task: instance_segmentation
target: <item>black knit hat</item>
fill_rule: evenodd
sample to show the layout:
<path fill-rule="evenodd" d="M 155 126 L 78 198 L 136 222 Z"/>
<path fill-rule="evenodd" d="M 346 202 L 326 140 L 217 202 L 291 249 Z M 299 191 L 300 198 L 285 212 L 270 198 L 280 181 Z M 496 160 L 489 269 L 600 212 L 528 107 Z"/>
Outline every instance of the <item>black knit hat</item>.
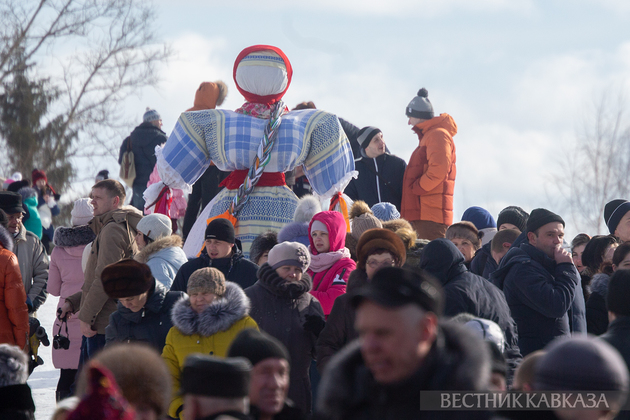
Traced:
<path fill-rule="evenodd" d="M 618 199 L 611 201 L 605 205 L 604 212 L 604 220 L 611 234 L 614 234 L 617 227 L 619 223 L 623 217 L 630 209 L 630 202 L 626 200 Z"/>
<path fill-rule="evenodd" d="M 251 244 L 250 249 L 249 259 L 253 262 L 257 264 L 259 259 L 264 252 L 269 252 L 278 242 L 278 236 L 276 232 L 272 231 L 267 231 L 257 236 Z"/>
<path fill-rule="evenodd" d="M 417 272 L 397 267 L 386 267 L 377 271 L 370 282 L 362 286 L 352 293 L 351 303 L 354 308 L 358 307 L 364 299 L 368 299 L 380 305 L 391 308 L 395 308 L 409 304 L 415 304 L 440 316 L 444 305 L 444 298 L 441 285 L 431 276 L 421 270 Z"/>
<path fill-rule="evenodd" d="M 2 191 L 0 193 L 0 208 L 8 214 L 23 213 L 24 211 L 22 204 L 22 196 L 16 192 Z"/>
<path fill-rule="evenodd" d="M 231 244 L 235 244 L 235 232 L 234 227 L 230 221 L 226 219 L 222 218 L 218 218 L 211 221 L 208 225 L 205 232 L 205 239 L 214 239 L 227 242 Z"/>
<path fill-rule="evenodd" d="M 180 392 L 182 395 L 189 394 L 214 397 L 235 398 L 247 397 L 249 393 L 249 385 L 252 366 L 248 360 L 240 357 L 230 358 L 222 358 L 200 354 L 192 354 L 186 358 L 181 375 L 181 388 Z"/>
<path fill-rule="evenodd" d="M 109 265 L 104 268 L 101 275 L 101 280 L 105 293 L 110 297 L 114 299 L 137 296 L 146 292 L 154 285 L 154 279 L 148 265 L 136 261 L 132 259 L 125 259 Z"/>
<path fill-rule="evenodd" d="M 241 331 L 232 342 L 227 352 L 227 357 L 242 357 L 248 359 L 254 367 L 260 361 L 270 358 L 286 359 L 290 364 L 290 356 L 285 346 L 278 340 L 272 336 L 264 332 L 252 328 L 248 328 Z"/>
<path fill-rule="evenodd" d="M 515 226 L 522 232 L 526 229 L 529 216 L 530 215 L 521 208 L 517 206 L 508 206 L 501 211 L 498 216 L 497 223 L 497 229 L 499 229 L 501 225 L 505 223 L 509 223 Z"/>
<path fill-rule="evenodd" d="M 545 225 L 549 223 L 555 222 L 560 223 L 565 226 L 564 220 L 558 215 L 546 209 L 539 208 L 533 210 L 528 218 L 526 228 L 528 232 L 533 232 Z"/>
<path fill-rule="evenodd" d="M 357 141 L 361 148 L 361 153 L 363 157 L 367 157 L 365 150 L 369 145 L 373 137 L 378 133 L 382 132 L 378 127 L 368 126 L 361 129 L 358 133 L 357 137 Z"/>
<path fill-rule="evenodd" d="M 618 270 L 613 273 L 608 284 L 607 305 L 608 311 L 609 311 L 617 315 L 630 316 L 630 306 L 628 303 L 630 300 L 630 270 Z"/>

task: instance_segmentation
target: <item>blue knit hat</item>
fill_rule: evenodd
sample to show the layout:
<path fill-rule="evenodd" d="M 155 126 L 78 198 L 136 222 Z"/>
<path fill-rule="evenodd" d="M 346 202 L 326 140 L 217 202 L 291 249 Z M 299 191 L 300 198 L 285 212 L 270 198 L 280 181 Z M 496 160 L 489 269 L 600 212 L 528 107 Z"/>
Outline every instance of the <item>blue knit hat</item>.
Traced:
<path fill-rule="evenodd" d="M 145 112 L 143 116 L 143 122 L 150 122 L 158 120 L 162 120 L 160 115 L 157 111 L 148 107 L 147 107 Z"/>
<path fill-rule="evenodd" d="M 388 221 L 393 220 L 400 219 L 400 214 L 396 207 L 392 203 L 386 202 L 381 202 L 383 203 L 378 203 L 373 206 L 371 210 L 375 217 L 382 221 Z"/>
<path fill-rule="evenodd" d="M 492 215 L 486 210 L 480 207 L 473 206 L 467 209 L 462 216 L 462 221 L 468 221 L 474 224 L 477 229 L 480 230 L 488 228 L 496 228 L 497 226 L 495 221 Z"/>

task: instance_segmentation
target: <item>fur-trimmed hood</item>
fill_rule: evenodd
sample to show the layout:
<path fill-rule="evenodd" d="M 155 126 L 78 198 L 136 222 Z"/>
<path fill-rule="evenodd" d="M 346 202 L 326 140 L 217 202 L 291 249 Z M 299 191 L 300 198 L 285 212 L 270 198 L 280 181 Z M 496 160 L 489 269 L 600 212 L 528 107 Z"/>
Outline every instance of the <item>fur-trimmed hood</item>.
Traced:
<path fill-rule="evenodd" d="M 88 225 L 80 225 L 82 226 L 66 227 L 58 227 L 55 231 L 53 239 L 54 245 L 60 247 L 72 247 L 89 244 L 94 240 L 96 236 L 92 230 Z"/>
<path fill-rule="evenodd" d="M 182 248 L 182 238 L 176 235 L 172 235 L 170 236 L 164 237 L 156 240 L 144 247 L 134 258 L 137 261 L 143 263 L 147 263 L 151 256 L 162 250 L 175 247 Z"/>
<path fill-rule="evenodd" d="M 14 243 L 11 235 L 7 229 L 0 225 L 0 245 L 11 252 L 13 252 L 14 247 Z"/>
<path fill-rule="evenodd" d="M 301 279 L 295 282 L 283 279 L 277 273 L 267 262 L 259 268 L 257 275 L 261 286 L 268 290 L 275 295 L 282 298 L 297 299 L 309 292 L 312 288 L 312 281 L 310 277 L 307 273 L 303 273 Z"/>
<path fill-rule="evenodd" d="M 293 222 L 287 224 L 279 231 L 278 236 L 278 242 L 300 242 L 306 246 L 310 246 L 308 230 L 309 222 Z"/>
<path fill-rule="evenodd" d="M 591 281 L 589 287 L 591 294 L 595 294 L 599 295 L 605 299 L 607 298 L 608 290 L 608 286 L 610 278 L 608 274 L 603 273 L 599 273 L 594 276 Z"/>
<path fill-rule="evenodd" d="M 192 308 L 190 304 L 190 298 L 186 296 L 179 300 L 174 306 L 171 314 L 171 318 L 174 326 L 184 335 L 189 335 L 198 334 L 202 336 L 208 337 L 222 331 L 226 331 L 236 322 L 249 314 L 250 308 L 250 301 L 242 289 L 235 283 L 226 280 L 226 291 L 224 295 L 213 302 L 200 314 L 196 313 Z"/>

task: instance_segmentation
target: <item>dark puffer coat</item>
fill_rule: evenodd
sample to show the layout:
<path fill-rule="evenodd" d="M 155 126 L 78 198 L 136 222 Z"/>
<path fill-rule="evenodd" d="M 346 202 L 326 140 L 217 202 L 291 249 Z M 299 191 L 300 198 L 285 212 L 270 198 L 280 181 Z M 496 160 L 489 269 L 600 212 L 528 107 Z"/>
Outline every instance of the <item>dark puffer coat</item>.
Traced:
<path fill-rule="evenodd" d="M 174 304 L 186 294 L 179 292 L 169 292 L 161 283 L 154 280 L 154 284 L 150 291 L 145 305 L 139 312 L 133 312 L 118 302 L 117 311 L 111 314 L 109 324 L 106 328 L 106 345 L 118 342 L 145 342 L 161 353 L 168 333 L 172 326 L 171 315 L 171 310 Z"/>
<path fill-rule="evenodd" d="M 576 321 L 572 322 L 578 329 L 573 331 L 582 331 L 581 328 L 585 328 L 585 305 L 578 271 L 572 263 L 557 263 L 542 251 L 529 244 L 526 232 L 523 232 L 502 259 L 498 269 L 491 275 L 491 281 L 504 292 L 505 297 L 518 328 L 519 339 L 518 344 L 523 356 L 542 348 L 556 337 L 570 335 L 569 311 L 575 307 L 575 317 L 584 317 L 583 325 Z"/>
<path fill-rule="evenodd" d="M 244 289 L 251 286 L 256 282 L 257 278 L 258 265 L 245 258 L 243 255 L 239 239 L 237 239 L 233 248 L 233 252 L 232 256 L 224 258 L 210 259 L 204 247 L 200 256 L 190 260 L 181 266 L 170 289 L 172 291 L 179 291 L 186 292 L 189 277 L 192 273 L 201 268 L 210 267 L 216 268 L 222 272 L 227 280 L 235 283 Z"/>
<path fill-rule="evenodd" d="M 350 303 L 353 291 L 367 283 L 367 272 L 363 269 L 358 268 L 349 275 L 348 283 L 346 293 L 337 298 L 329 315 L 324 328 L 321 332 L 317 342 L 317 367 L 321 374 L 331 358 L 349 342 L 357 338 L 358 334 L 354 328 L 355 316 L 355 312 Z"/>
<path fill-rule="evenodd" d="M 436 277 L 442 285 L 445 297 L 444 316 L 454 316 L 461 313 L 468 313 L 481 318 L 491 320 L 498 324 L 504 332 L 506 340 L 506 354 L 510 373 L 513 373 L 521 358 L 518 343 L 517 325 L 511 315 L 509 306 L 501 290 L 484 278 L 469 272 L 464 263 L 464 257 L 454 244 L 449 240 L 442 238 L 430 242 L 424 249 L 420 264 L 420 267 Z"/>
<path fill-rule="evenodd" d="M 309 376 L 309 370 L 311 362 L 315 357 L 315 345 L 317 338 L 312 332 L 306 331 L 302 328 L 308 314 L 324 318 L 324 313 L 318 300 L 309 293 L 313 283 L 306 273 L 298 283 L 283 279 L 266 263 L 260 267 L 258 274 L 259 281 L 244 291 L 251 301 L 250 316 L 255 320 L 261 330 L 273 336 L 283 343 L 288 349 L 291 359 L 289 398 L 294 402 L 297 407 L 307 412 L 311 412 L 311 388 Z"/>
<path fill-rule="evenodd" d="M 365 364 L 361 355 L 359 340 L 352 342 L 330 361 L 321 382 L 316 410 L 317 418 L 332 420 L 389 419 L 449 419 L 486 418 L 487 414 L 483 412 L 466 413 L 461 411 L 420 412 L 420 391 L 429 390 L 485 390 L 490 372 L 488 351 L 479 338 L 461 326 L 446 322 L 440 326 L 436 340 L 419 369 L 409 378 L 399 383 L 386 386 L 378 384 Z"/>
<path fill-rule="evenodd" d="M 382 202 L 389 202 L 395 205 L 399 212 L 401 208 L 402 192 L 403 179 L 406 167 L 406 162 L 401 158 L 386 153 L 375 158 L 369 158 L 365 157 L 355 161 L 355 168 L 359 173 L 358 178 L 351 180 L 344 192 L 353 200 L 363 200 L 371 207 L 376 204 Z"/>
<path fill-rule="evenodd" d="M 167 139 L 166 133 L 149 122 L 144 122 L 136 127 L 132 132 L 123 142 L 120 149 L 118 163 L 121 164 L 123 155 L 127 150 L 127 144 L 131 139 L 132 145 L 132 150 L 134 154 L 134 160 L 136 175 L 133 183 L 134 197 L 139 193 L 139 197 L 142 198 L 142 194 L 146 188 L 151 173 L 152 173 L 156 163 L 155 147 L 165 143 Z"/>
<path fill-rule="evenodd" d="M 494 272 L 498 267 L 498 265 L 492 256 L 491 251 L 491 241 L 481 247 L 475 254 L 473 259 L 470 264 L 470 271 L 474 274 L 479 275 L 485 278 L 485 279 L 489 279 L 492 272 Z"/>

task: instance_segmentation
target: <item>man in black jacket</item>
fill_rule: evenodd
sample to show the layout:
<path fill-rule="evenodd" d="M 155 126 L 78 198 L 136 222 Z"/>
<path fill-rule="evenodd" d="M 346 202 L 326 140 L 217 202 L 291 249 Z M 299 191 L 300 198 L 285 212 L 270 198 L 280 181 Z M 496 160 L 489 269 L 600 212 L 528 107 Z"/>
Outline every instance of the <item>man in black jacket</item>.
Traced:
<path fill-rule="evenodd" d="M 580 277 L 573 263 L 570 252 L 562 248 L 564 233 L 564 222 L 561 217 L 545 209 L 535 209 L 531 213 L 527 222 L 526 232 L 522 233 L 503 258 L 499 267 L 491 276 L 491 281 L 502 290 L 518 328 L 519 339 L 518 343 L 523 356 L 542 348 L 555 338 L 561 336 L 569 336 L 573 332 L 586 332 L 586 325 L 584 297 L 580 285 Z"/>
<path fill-rule="evenodd" d="M 141 211 L 144 210 L 145 203 L 143 194 L 146 189 L 149 178 L 156 164 L 155 147 L 164 144 L 167 139 L 166 133 L 161 130 L 162 125 L 162 121 L 158 112 L 148 108 L 143 116 L 143 123 L 136 127 L 128 137 L 123 142 L 120 149 L 119 158 L 119 164 L 122 164 L 123 155 L 128 149 L 129 142 L 131 142 L 131 149 L 134 155 L 134 163 L 136 172 L 136 176 L 132 184 L 133 192 L 132 198 L 130 204 Z"/>
<path fill-rule="evenodd" d="M 227 281 L 235 282 L 244 289 L 254 284 L 257 279 L 258 266 L 243 256 L 240 241 L 236 239 L 233 225 L 226 219 L 220 218 L 212 221 L 208 224 L 205 234 L 206 241 L 200 256 L 190 260 L 181 266 L 172 285 L 170 290 L 186 292 L 189 277 L 192 273 L 201 268 L 210 267 L 216 268 L 223 273 Z"/>
<path fill-rule="evenodd" d="M 407 163 L 402 159 L 388 153 L 386 147 L 381 130 L 375 127 L 365 127 L 359 131 L 357 140 L 360 146 L 361 158 L 355 160 L 355 168 L 359 173 L 358 178 L 351 181 L 344 192 L 353 200 L 363 200 L 371 207 L 377 203 L 388 202 L 394 204 L 399 212 L 401 206 L 403 178 Z"/>
<path fill-rule="evenodd" d="M 505 335 L 506 341 L 506 348 L 505 355 L 509 366 L 508 383 L 511 383 L 511 378 L 521 359 L 518 343 L 517 326 L 510 313 L 510 309 L 502 292 L 494 285 L 482 277 L 470 272 L 464 264 L 464 257 L 454 244 L 449 240 L 440 237 L 425 246 L 420 262 L 420 267 L 438 279 L 443 287 L 445 299 L 444 315 L 450 317 L 463 313 L 468 313 L 480 318 L 491 320 L 498 324 Z"/>

